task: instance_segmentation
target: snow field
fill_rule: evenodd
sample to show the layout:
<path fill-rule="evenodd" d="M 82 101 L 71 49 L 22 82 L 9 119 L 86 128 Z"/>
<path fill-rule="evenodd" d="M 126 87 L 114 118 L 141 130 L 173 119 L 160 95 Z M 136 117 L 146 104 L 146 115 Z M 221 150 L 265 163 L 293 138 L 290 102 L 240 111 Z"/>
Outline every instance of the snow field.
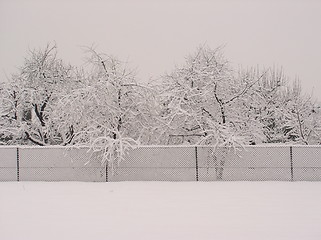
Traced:
<path fill-rule="evenodd" d="M 85 240 L 105 240 L 134 239 L 163 240 L 178 239 L 187 240 L 198 239 L 203 240 L 223 239 L 265 240 L 271 239 L 308 240 L 321 239 L 321 182 L 167 182 L 128 182 L 106 183 L 58 182 L 49 183 L 41 182 L 8 182 L 0 184 L 0 239 L 9 240 L 58 240 L 70 239 Z"/>

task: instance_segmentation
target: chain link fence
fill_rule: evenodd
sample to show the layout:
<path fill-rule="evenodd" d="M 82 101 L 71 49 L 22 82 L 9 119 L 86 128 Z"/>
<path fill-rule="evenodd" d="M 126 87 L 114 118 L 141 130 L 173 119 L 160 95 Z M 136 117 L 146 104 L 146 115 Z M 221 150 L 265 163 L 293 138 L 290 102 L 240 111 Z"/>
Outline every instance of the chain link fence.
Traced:
<path fill-rule="evenodd" d="M 221 147 L 215 148 L 207 146 L 143 146 L 133 150 L 118 164 L 102 164 L 100 154 L 91 152 L 88 148 L 42 147 L 19 147 L 0 147 L 0 181 L 87 181 L 91 182 L 144 181 L 321 181 L 321 146 L 247 146 L 243 149 L 230 149 Z"/>
<path fill-rule="evenodd" d="M 167 147 L 163 146 L 157 147 L 150 147 L 146 146 L 132 150 L 125 160 L 113 169 L 108 167 L 108 181 L 195 181 L 196 173 L 196 162 L 195 149 L 190 147 Z"/>

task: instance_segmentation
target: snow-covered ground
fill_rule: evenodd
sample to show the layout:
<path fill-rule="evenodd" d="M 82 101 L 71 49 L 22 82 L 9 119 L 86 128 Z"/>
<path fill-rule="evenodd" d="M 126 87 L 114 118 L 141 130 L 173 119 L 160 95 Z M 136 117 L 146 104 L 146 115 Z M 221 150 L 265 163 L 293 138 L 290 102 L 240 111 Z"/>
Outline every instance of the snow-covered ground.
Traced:
<path fill-rule="evenodd" d="M 60 182 L 53 183 L 35 182 L 9 182 L 0 184 L 0 239 L 7 240 L 62 240 L 66 239 L 85 240 L 109 240 L 127 239 L 170 240 L 174 239 L 191 240 L 215 239 L 274 240 L 278 239 L 303 240 L 321 239 L 321 182 L 179 182 L 175 183 L 165 182 L 134 182 L 100 183 Z"/>

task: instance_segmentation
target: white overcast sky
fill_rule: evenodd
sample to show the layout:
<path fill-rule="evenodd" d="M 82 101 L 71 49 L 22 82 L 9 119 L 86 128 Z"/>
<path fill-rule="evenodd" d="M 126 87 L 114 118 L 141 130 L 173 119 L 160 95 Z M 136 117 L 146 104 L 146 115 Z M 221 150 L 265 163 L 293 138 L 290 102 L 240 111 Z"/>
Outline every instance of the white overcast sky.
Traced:
<path fill-rule="evenodd" d="M 214 48 L 225 44 L 225 56 L 236 66 L 282 66 L 289 77 L 299 77 L 305 91 L 309 93 L 313 92 L 314 96 L 321 100 L 321 0 L 175 0 L 104 0 L 0 0 L 0 77 L 2 81 L 21 65 L 28 49 L 44 47 L 48 42 L 56 42 L 59 52 L 59 56 L 68 62 L 77 65 L 82 63 L 84 55 L 81 46 L 90 46 L 94 44 L 98 51 L 113 55 L 122 60 L 128 61 L 132 67 L 137 67 L 138 77 L 145 81 L 150 77 L 157 77 L 165 72 L 170 72 L 173 66 L 182 64 L 186 55 L 195 51 L 198 46 L 205 43 Z"/>

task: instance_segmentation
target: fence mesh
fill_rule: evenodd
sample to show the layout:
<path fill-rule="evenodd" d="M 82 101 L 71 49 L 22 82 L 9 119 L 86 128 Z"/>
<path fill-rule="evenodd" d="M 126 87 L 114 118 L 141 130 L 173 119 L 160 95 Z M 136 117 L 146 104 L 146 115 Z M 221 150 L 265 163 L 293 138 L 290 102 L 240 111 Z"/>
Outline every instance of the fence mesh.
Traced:
<path fill-rule="evenodd" d="M 269 180 L 291 180 L 291 175 L 290 152 L 288 147 L 263 147 L 249 146 L 243 149 L 232 149 L 220 147 L 216 148 L 208 147 L 198 147 L 198 153 L 199 181 L 218 181 L 223 180 L 227 181 L 244 180 L 262 180 L 260 181 Z"/>
<path fill-rule="evenodd" d="M 98 156 L 90 152 L 85 148 L 80 149 L 56 148 L 22 148 L 20 151 L 20 180 L 23 181 L 87 181 L 102 182 L 106 181 L 106 170 L 99 160 Z"/>
<path fill-rule="evenodd" d="M 133 149 L 123 162 L 122 162 L 117 166 L 113 168 L 109 168 L 108 177 L 108 181 L 160 181 L 196 181 L 196 166 L 195 149 L 186 147 L 140 147 L 142 148 Z"/>
<path fill-rule="evenodd" d="M 17 169 L 17 162 L 18 164 L 17 157 L 17 148 L 15 147 L 5 147 L 0 149 L 0 182 L 3 181 L 17 181 L 18 174 Z"/>
<path fill-rule="evenodd" d="M 108 163 L 108 168 L 101 163 L 100 153 L 91 153 L 88 148 L 73 149 L 54 147 L 39 147 L 35 148 L 21 147 L 0 147 L 0 181 L 87 181 L 102 182 L 109 181 L 113 182 L 120 181 L 244 181 L 321 181 L 321 146 L 247 146 L 243 149 L 216 148 L 205 146 L 177 146 L 173 147 L 159 146 L 144 146 L 131 151 L 119 165 Z"/>
<path fill-rule="evenodd" d="M 295 146 L 297 147 L 293 147 L 293 176 L 294 180 L 301 181 L 321 181 L 321 147 L 311 146 Z"/>

